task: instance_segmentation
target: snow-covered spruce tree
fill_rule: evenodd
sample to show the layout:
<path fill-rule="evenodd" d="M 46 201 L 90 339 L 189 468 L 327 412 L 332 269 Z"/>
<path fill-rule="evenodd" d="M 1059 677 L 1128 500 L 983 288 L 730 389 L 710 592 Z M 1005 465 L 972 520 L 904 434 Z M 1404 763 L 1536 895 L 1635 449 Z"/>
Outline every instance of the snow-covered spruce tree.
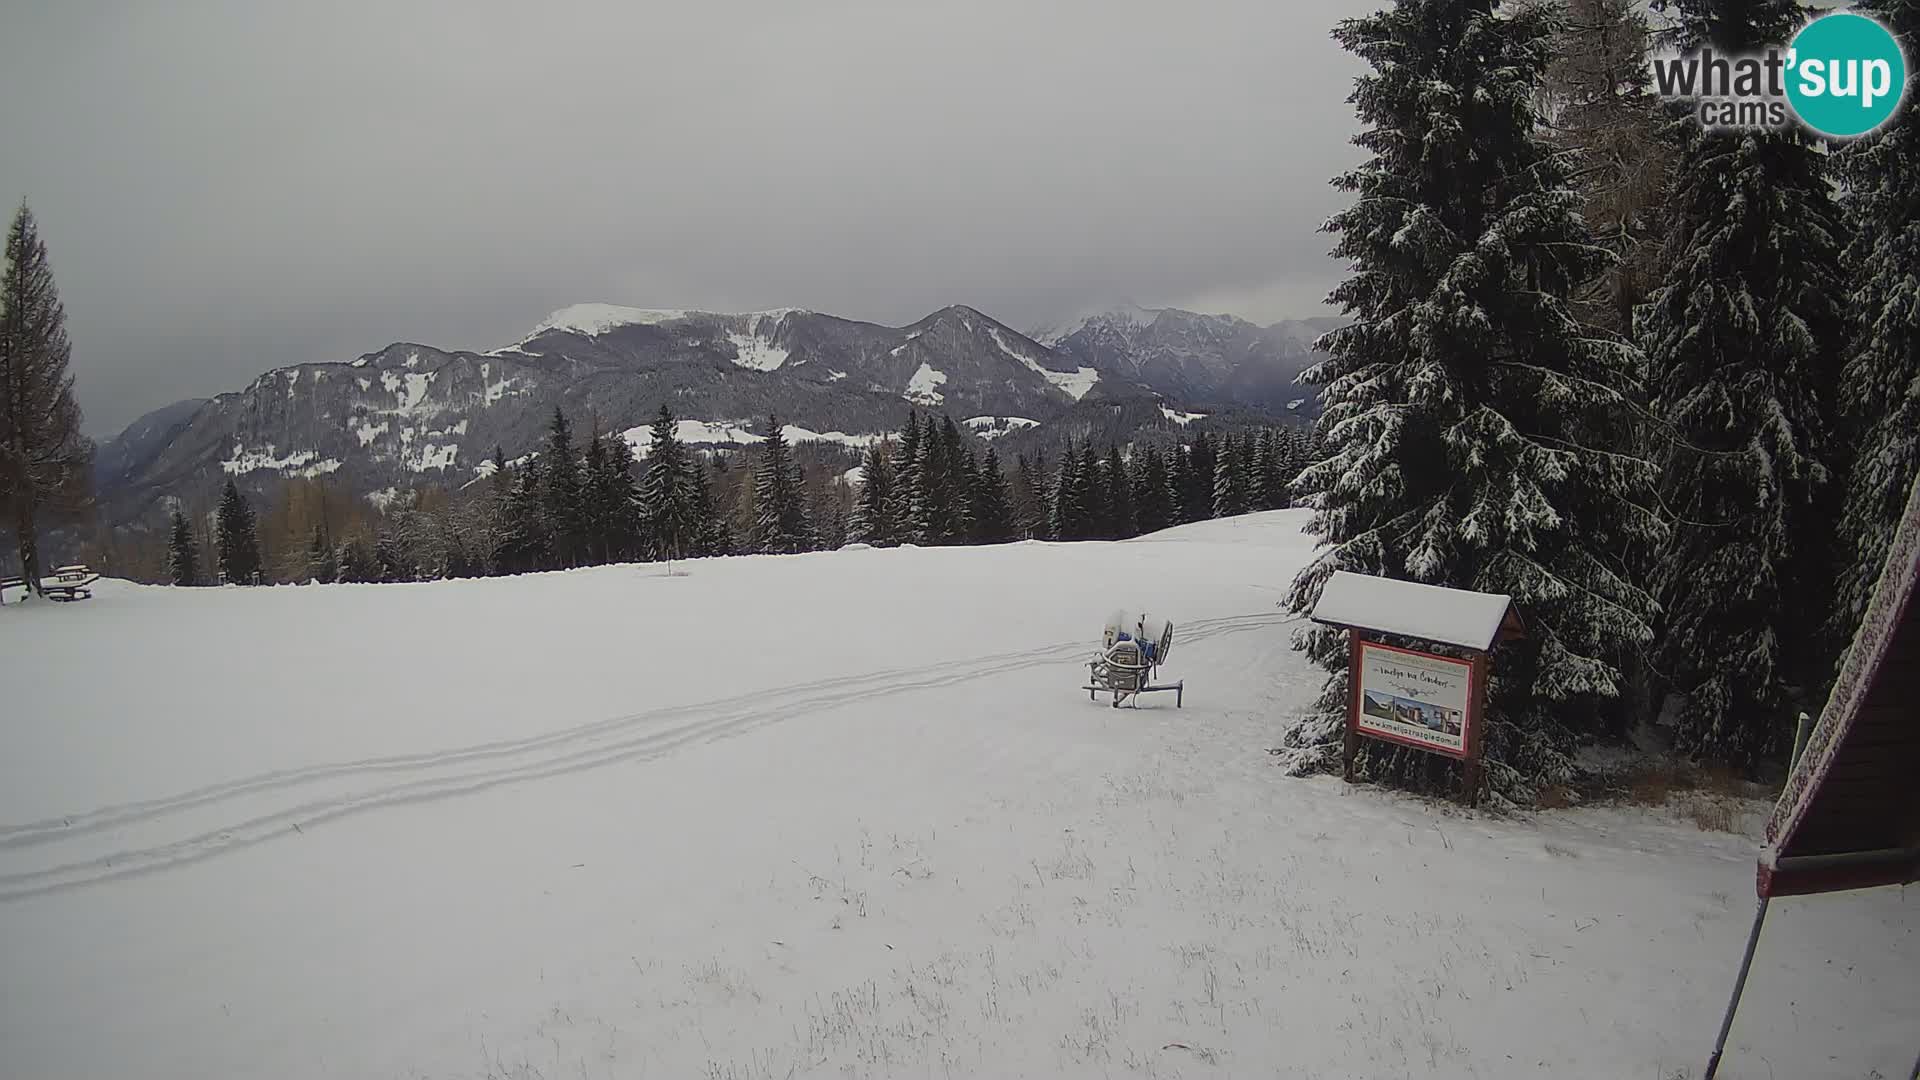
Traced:
<path fill-rule="evenodd" d="M 1126 539 L 1139 535 L 1135 506 L 1133 502 L 1131 481 L 1118 447 L 1110 447 L 1102 471 L 1107 488 L 1108 536 L 1114 539 Z"/>
<path fill-rule="evenodd" d="M 581 467 L 581 514 L 583 562 L 593 565 L 600 565 L 613 561 L 612 548 L 617 510 L 613 503 L 608 462 L 607 441 L 595 425 L 583 447 Z"/>
<path fill-rule="evenodd" d="M 1854 283 L 1848 304 L 1854 315 L 1854 339 L 1840 382 L 1844 434 L 1850 449 L 1850 468 L 1839 526 L 1840 576 L 1830 638 L 1844 646 L 1853 637 L 1881 571 L 1907 495 L 1920 472 L 1920 105 L 1910 100 L 1884 128 L 1845 147 L 1836 158 L 1845 187 L 1843 205 L 1854 225 L 1854 238 L 1843 260 Z M 1920 60 L 1920 0 L 1865 0 L 1856 10 L 1877 16 L 1899 36 L 1910 60 Z"/>
<path fill-rule="evenodd" d="M 812 528 L 813 549 L 831 551 L 844 546 L 848 541 L 848 513 L 843 497 L 843 487 L 836 483 L 816 481 L 805 485 L 809 507 L 808 519 Z"/>
<path fill-rule="evenodd" d="M 696 466 L 685 447 L 677 437 L 677 423 L 668 407 L 663 403 L 651 427 L 645 475 L 640 487 L 639 498 L 642 519 L 646 524 L 649 553 L 652 558 L 670 560 L 684 557 L 701 546 L 702 523 L 693 473 Z"/>
<path fill-rule="evenodd" d="M 917 472 L 918 492 L 915 514 L 915 526 L 925 544 L 951 544 L 963 541 L 966 535 L 968 480 L 965 469 L 964 449 L 956 426 L 949 416 L 944 416 L 937 426 L 930 418 L 923 436 Z"/>
<path fill-rule="evenodd" d="M 1298 472 L 1294 450 L 1294 435 L 1291 428 L 1281 427 L 1271 432 L 1266 470 L 1262 476 L 1263 502 L 1271 509 L 1285 509 L 1291 502 L 1290 485 L 1293 478 Z"/>
<path fill-rule="evenodd" d="M 1572 729 L 1590 726 L 1601 705 L 1619 693 L 1621 658 L 1651 639 L 1652 599 L 1618 573 L 1614 537 L 1657 533 L 1650 464 L 1586 440 L 1621 403 L 1636 357 L 1622 341 L 1588 335 L 1570 313 L 1567 294 L 1606 263 L 1580 221 L 1557 156 L 1535 137 L 1534 93 L 1548 58 L 1549 13 L 1531 6 L 1497 15 L 1495 0 L 1400 0 L 1378 14 L 1341 23 L 1334 36 L 1369 65 L 1351 98 L 1366 129 L 1355 140 L 1371 157 L 1334 183 L 1356 200 L 1327 224 L 1352 272 L 1331 296 L 1354 320 L 1320 341 L 1329 356 L 1302 377 L 1323 388 L 1319 428 L 1330 454 L 1296 481 L 1324 550 L 1294 581 L 1288 604 L 1297 613 L 1311 612 L 1330 573 L 1346 570 L 1512 596 L 1527 618 L 1530 635 L 1496 651 L 1484 745 L 1495 795 L 1524 802 L 1539 784 L 1567 780 Z M 1296 639 L 1331 674 L 1312 719 L 1287 737 L 1296 770 L 1337 765 L 1348 692 L 1345 633 L 1316 627 Z M 1452 782 L 1433 757 L 1369 742 L 1356 765 L 1363 774 L 1420 787 Z"/>
<path fill-rule="evenodd" d="M 1137 448 L 1132 460 L 1131 495 L 1137 529 L 1142 534 L 1156 532 L 1172 525 L 1172 510 L 1165 459 L 1159 450 L 1150 444 Z"/>
<path fill-rule="evenodd" d="M 893 450 L 893 485 L 891 515 L 894 525 L 896 543 L 921 543 L 923 539 L 916 525 L 915 508 L 921 497 L 918 468 L 921 451 L 922 432 L 917 413 L 910 410 L 908 419 Z"/>
<path fill-rule="evenodd" d="M 545 511 L 545 502 L 540 489 L 541 469 L 529 466 L 512 470 L 513 474 L 499 510 L 498 535 L 494 558 L 494 573 L 513 574 L 551 569 L 554 565 L 551 535 Z M 380 562 L 380 580 L 399 580 L 385 575 L 391 570 L 390 560 L 382 558 Z"/>
<path fill-rule="evenodd" d="M 704 456 L 696 452 L 690 458 L 690 477 L 693 487 L 696 518 L 699 524 L 697 546 L 692 553 L 701 556 L 725 556 L 734 554 L 734 546 L 731 515 L 723 511 L 715 492 L 709 464 Z"/>
<path fill-rule="evenodd" d="M 1050 531 L 1054 539 L 1065 541 L 1084 539 L 1084 487 L 1079 477 L 1080 459 L 1069 440 L 1062 454 L 1060 464 L 1054 479 L 1050 508 Z"/>
<path fill-rule="evenodd" d="M 973 526 L 977 542 L 985 544 L 1007 543 L 1017 538 L 1013 516 L 1010 488 L 996 451 L 989 446 L 976 476 L 975 485 Z"/>
<path fill-rule="evenodd" d="M 548 442 L 537 463 L 541 476 L 540 490 L 552 557 L 557 567 L 566 568 L 580 565 L 583 557 L 585 527 L 579 452 L 572 439 L 570 423 L 562 410 L 557 406 L 549 428 Z"/>
<path fill-rule="evenodd" d="M 956 542 L 966 544 L 979 543 L 978 526 L 980 467 L 978 457 L 971 448 L 962 446 L 958 452 L 959 463 L 958 476 L 960 484 L 959 500 L 962 508 L 963 530 Z"/>
<path fill-rule="evenodd" d="M 1169 448 L 1166 464 L 1170 524 L 1184 524 L 1193 520 L 1188 511 L 1188 493 L 1192 487 L 1191 452 L 1178 441 Z"/>
<path fill-rule="evenodd" d="M 628 561 L 641 556 L 643 537 L 641 527 L 643 516 L 636 477 L 636 463 L 632 448 L 623 435 L 615 433 L 606 436 L 605 472 L 595 481 L 606 521 L 608 556 L 612 561 Z M 698 463 L 689 462 L 688 469 L 690 476 L 699 472 Z M 696 519 L 699 514 L 696 491 Z"/>
<path fill-rule="evenodd" d="M 1049 537 L 1047 501 L 1045 496 L 1044 465 L 1036 462 L 1036 458 L 1020 453 L 1011 486 L 1012 509 L 1015 529 L 1015 539 L 1045 539 Z"/>
<path fill-rule="evenodd" d="M 793 461 L 777 416 L 769 416 L 767 434 L 760 448 L 760 458 L 754 484 L 756 550 L 765 553 L 792 553 L 808 550 L 811 533 L 806 517 L 798 470 Z"/>
<path fill-rule="evenodd" d="M 1112 512 L 1109 496 L 1111 488 L 1106 475 L 1103 456 L 1097 453 L 1090 439 L 1083 444 L 1077 470 L 1084 510 L 1083 537 L 1091 539 L 1111 539 Z"/>
<path fill-rule="evenodd" d="M 966 446 L 958 426 L 949 415 L 942 414 L 941 438 L 948 467 L 947 481 L 952 515 L 947 530 L 947 543 L 966 543 L 972 532 L 972 492 L 978 463 Z"/>
<path fill-rule="evenodd" d="M 914 488 L 907 527 L 920 544 L 939 545 L 955 543 L 964 538 L 964 503 L 966 495 L 966 479 L 963 473 L 964 462 L 956 428 L 947 417 L 944 427 L 929 418 L 920 436 L 918 451 L 912 471 Z"/>
<path fill-rule="evenodd" d="M 1235 516 L 1246 512 L 1244 473 L 1241 467 L 1239 442 L 1230 435 L 1221 439 L 1214 473 L 1213 516 L 1219 518 Z"/>
<path fill-rule="evenodd" d="M 0 511 L 15 537 L 19 562 L 31 593 L 40 593 L 43 574 L 37 532 L 46 519 L 81 512 L 91 498 L 93 443 L 82 433 L 82 415 L 73 395 L 73 378 L 68 369 L 71 350 L 65 327 L 64 313 L 44 243 L 31 212 L 23 202 L 14 216 L 4 247 L 4 268 L 0 275 Z"/>
<path fill-rule="evenodd" d="M 878 546 L 889 546 L 895 542 L 894 493 L 895 476 L 888 442 L 881 440 L 870 444 L 863 456 L 860 486 L 849 527 L 849 536 L 852 541 Z"/>
<path fill-rule="evenodd" d="M 1237 456 L 1240 475 L 1236 479 L 1239 496 L 1245 512 L 1261 509 L 1260 500 L 1261 488 L 1257 442 L 1253 433 L 1242 433 L 1237 440 Z"/>
<path fill-rule="evenodd" d="M 1272 471 L 1274 458 L 1273 429 L 1263 428 L 1252 436 L 1249 460 L 1248 501 L 1250 510 L 1266 510 L 1274 508 L 1269 493 L 1268 477 Z"/>
<path fill-rule="evenodd" d="M 253 585 L 262 567 L 256 531 L 254 512 L 230 478 L 226 483 L 218 509 L 218 566 L 224 582 L 243 585 Z"/>
<path fill-rule="evenodd" d="M 198 553 L 190 525 L 185 515 L 177 507 L 171 512 L 170 535 L 166 572 L 168 583 L 178 586 L 192 586 L 199 584 L 198 569 Z"/>
<path fill-rule="evenodd" d="M 1671 203 L 1670 270 L 1635 322 L 1653 386 L 1652 410 L 1669 439 L 1662 451 L 1661 491 L 1675 527 L 1654 563 L 1653 583 L 1665 616 L 1655 661 L 1681 703 L 1675 719 L 1677 744 L 1693 754 L 1740 764 L 1783 752 L 1790 746 L 1797 708 L 1820 709 L 1816 699 L 1831 673 L 1833 649 L 1820 633 L 1836 574 L 1831 538 L 1837 507 L 1832 417 L 1844 330 L 1843 228 L 1820 151 L 1796 131 L 1715 132 L 1688 128 Z M 1801 8 L 1788 0 L 1728 4 L 1721 0 L 1673 0 L 1684 45 L 1732 56 L 1786 43 L 1802 22 Z"/>
<path fill-rule="evenodd" d="M 1215 478 L 1218 458 L 1217 445 L 1205 432 L 1199 432 L 1188 449 L 1182 494 L 1183 521 L 1209 520 L 1214 516 L 1215 494 Z"/>

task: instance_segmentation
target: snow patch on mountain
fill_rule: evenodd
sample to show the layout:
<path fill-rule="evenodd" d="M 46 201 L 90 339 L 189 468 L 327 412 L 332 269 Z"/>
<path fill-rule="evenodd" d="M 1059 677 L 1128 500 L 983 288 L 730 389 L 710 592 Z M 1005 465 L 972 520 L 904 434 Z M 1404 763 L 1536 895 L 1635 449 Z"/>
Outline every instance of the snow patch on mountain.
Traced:
<path fill-rule="evenodd" d="M 437 372 L 408 372 L 382 371 L 381 376 L 381 386 L 398 399 L 393 409 L 384 411 L 403 416 L 428 415 L 442 411 L 438 404 L 427 404 L 426 399 Z"/>
<path fill-rule="evenodd" d="M 736 349 L 736 356 L 733 362 L 738 366 L 758 371 L 772 371 L 781 367 L 789 357 L 789 350 L 762 339 L 754 334 L 734 334 L 729 334 L 729 339 Z"/>
<path fill-rule="evenodd" d="M 885 433 L 853 434 L 838 431 L 816 432 L 794 425 L 784 425 L 782 433 L 789 443 L 813 442 L 833 442 L 855 448 L 864 448 L 887 437 Z"/>
<path fill-rule="evenodd" d="M 753 433 L 744 426 L 744 422 L 730 421 L 680 420 L 675 424 L 675 438 L 682 443 L 706 445 L 721 444 L 746 445 L 762 441 L 763 437 Z M 650 451 L 651 425 L 643 425 L 625 430 L 621 436 L 633 450 L 637 458 L 645 458 Z"/>
<path fill-rule="evenodd" d="M 935 388 L 948 381 L 947 375 L 923 362 L 910 380 L 903 397 L 916 404 L 933 405 L 941 403 L 944 399 L 944 394 Z"/>
<path fill-rule="evenodd" d="M 989 327 L 988 332 L 1000 350 L 1011 358 L 1022 364 L 1077 401 L 1083 398 L 1097 382 L 1099 377 L 1097 370 L 1091 367 L 1079 367 L 1073 372 L 1054 371 L 1044 366 L 1008 340 L 997 328 Z"/>
<path fill-rule="evenodd" d="M 766 438 L 747 428 L 748 421 L 681 420 L 676 422 L 674 437 L 683 444 L 693 446 L 732 445 L 743 446 L 761 443 Z M 857 449 L 866 447 L 887 437 L 887 433 L 852 434 L 839 431 L 817 432 L 795 425 L 782 425 L 782 436 L 790 445 L 808 442 L 833 442 Z M 650 451 L 652 425 L 643 425 L 623 431 L 620 436 L 629 444 L 637 458 L 645 458 Z"/>
<path fill-rule="evenodd" d="M 358 439 L 362 448 L 370 447 L 376 438 L 389 431 L 389 425 L 385 420 L 376 425 L 368 424 L 364 418 L 357 418 L 349 421 L 348 429 L 354 433 Z"/>
<path fill-rule="evenodd" d="M 481 403 L 483 407 L 490 407 L 511 393 L 518 393 L 522 391 L 512 378 L 503 376 L 498 382 L 490 381 L 492 372 L 491 365 L 483 363 L 481 367 L 481 380 L 484 385 Z"/>
<path fill-rule="evenodd" d="M 423 445 L 416 459 L 408 462 L 409 468 L 415 472 L 424 472 L 434 470 L 442 470 L 452 467 L 456 464 L 458 453 L 458 444 L 437 445 L 429 443 Z"/>
<path fill-rule="evenodd" d="M 381 512 L 385 513 L 406 494 L 402 492 L 396 487 L 390 487 L 370 492 L 365 497 L 368 502 Z"/>
<path fill-rule="evenodd" d="M 901 344 L 896 346 L 889 351 L 889 355 L 895 357 L 899 357 L 907 347 L 908 344 L 922 336 L 924 330 L 914 330 L 908 334 Z"/>
<path fill-rule="evenodd" d="M 236 442 L 229 458 L 222 462 L 223 472 L 236 476 L 262 470 L 278 471 L 287 476 L 311 478 L 337 470 L 342 462 L 331 458 L 321 459 L 317 450 L 295 450 L 283 456 L 278 454 L 274 444 L 267 444 L 264 449 L 247 450 L 242 443 Z"/>
<path fill-rule="evenodd" d="M 475 482 L 492 477 L 498 469 L 493 459 L 489 458 L 474 466 L 473 471 L 476 475 Z M 506 466 L 511 469 L 520 467 L 534 460 L 539 456 L 537 451 L 528 453 L 516 458 L 506 460 Z"/>
<path fill-rule="evenodd" d="M 1162 404 L 1159 409 L 1165 418 L 1175 423 L 1183 426 L 1197 420 L 1205 419 L 1208 414 L 1202 413 L 1187 413 L 1174 410 Z"/>

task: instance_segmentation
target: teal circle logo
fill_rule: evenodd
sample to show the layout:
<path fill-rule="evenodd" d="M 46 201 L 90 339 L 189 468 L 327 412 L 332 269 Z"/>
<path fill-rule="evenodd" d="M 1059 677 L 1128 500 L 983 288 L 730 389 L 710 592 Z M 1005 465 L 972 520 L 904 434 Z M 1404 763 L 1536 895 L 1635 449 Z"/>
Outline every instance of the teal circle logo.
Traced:
<path fill-rule="evenodd" d="M 1877 20 L 1845 11 L 1824 16 L 1806 25 L 1792 41 L 1787 64 L 1787 97 L 1804 124 L 1824 135 L 1850 138 L 1872 132 L 1890 119 L 1905 97 L 1908 74 L 1906 59 L 1897 38 Z"/>

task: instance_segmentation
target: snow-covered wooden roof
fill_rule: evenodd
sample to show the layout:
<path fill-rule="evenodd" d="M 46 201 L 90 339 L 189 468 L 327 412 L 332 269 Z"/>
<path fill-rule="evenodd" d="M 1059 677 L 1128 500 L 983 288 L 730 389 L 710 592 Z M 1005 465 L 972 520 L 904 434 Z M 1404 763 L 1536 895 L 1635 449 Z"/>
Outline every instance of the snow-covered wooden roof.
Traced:
<path fill-rule="evenodd" d="M 1442 587 L 1338 570 L 1326 582 L 1310 619 L 1327 625 L 1372 630 L 1482 651 L 1489 649 L 1507 623 L 1518 629 L 1517 616 L 1510 620 L 1513 605 L 1509 596 Z"/>
<path fill-rule="evenodd" d="M 1764 896 L 1806 894 L 1920 880 L 1920 480 L 1915 481 L 1877 586 L 1843 662 L 1838 680 L 1767 824 L 1758 872 L 1757 890 Z"/>

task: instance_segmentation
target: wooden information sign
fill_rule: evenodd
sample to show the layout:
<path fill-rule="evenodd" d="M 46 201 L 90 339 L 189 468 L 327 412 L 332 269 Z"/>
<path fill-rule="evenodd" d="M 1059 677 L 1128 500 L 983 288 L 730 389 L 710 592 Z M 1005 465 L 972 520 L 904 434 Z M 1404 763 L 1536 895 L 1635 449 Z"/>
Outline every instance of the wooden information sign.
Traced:
<path fill-rule="evenodd" d="M 1420 584 L 1341 571 L 1328 578 L 1311 620 L 1349 631 L 1349 705 L 1343 762 L 1349 782 L 1361 737 L 1368 737 L 1463 761 L 1468 801 L 1477 801 L 1481 777 L 1480 762 L 1489 652 L 1497 640 L 1518 636 L 1524 631 L 1509 597 Z M 1465 658 L 1389 644 L 1372 638 L 1390 636 L 1462 650 Z"/>

